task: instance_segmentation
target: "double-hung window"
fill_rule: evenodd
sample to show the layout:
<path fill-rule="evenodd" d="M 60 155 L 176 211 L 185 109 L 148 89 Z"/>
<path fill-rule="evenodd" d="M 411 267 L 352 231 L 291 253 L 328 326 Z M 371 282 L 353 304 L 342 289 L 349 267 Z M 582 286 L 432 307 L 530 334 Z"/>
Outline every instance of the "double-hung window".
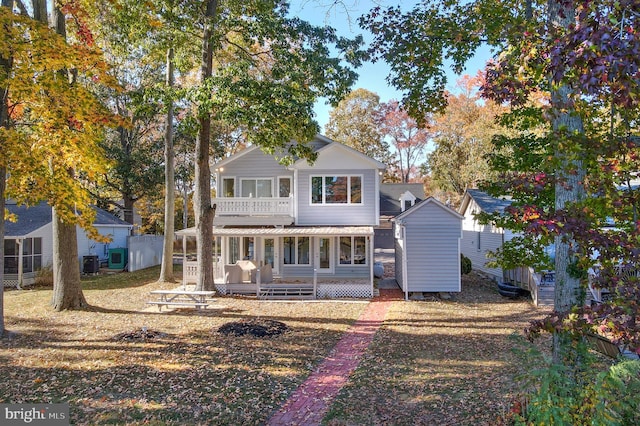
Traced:
<path fill-rule="evenodd" d="M 328 176 L 311 176 L 311 204 L 362 204 L 362 176 Z"/>
<path fill-rule="evenodd" d="M 340 244 L 340 264 L 344 265 L 363 264 L 367 264 L 367 252 L 366 237 L 362 236 L 344 236 L 339 238 Z"/>
<path fill-rule="evenodd" d="M 284 255 L 284 264 L 299 265 L 308 265 L 310 262 L 310 241 L 309 237 L 283 237 Z"/>

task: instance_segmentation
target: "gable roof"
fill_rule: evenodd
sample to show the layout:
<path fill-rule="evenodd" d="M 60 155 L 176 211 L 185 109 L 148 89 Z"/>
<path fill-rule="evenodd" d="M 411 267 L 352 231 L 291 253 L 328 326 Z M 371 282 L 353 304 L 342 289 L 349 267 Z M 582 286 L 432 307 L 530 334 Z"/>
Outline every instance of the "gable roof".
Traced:
<path fill-rule="evenodd" d="M 317 134 L 308 144 L 318 155 L 322 155 L 323 152 L 328 152 L 334 149 L 342 149 L 366 162 L 371 163 L 372 167 L 379 169 L 385 169 L 386 165 L 352 148 L 330 139 L 323 135 Z M 218 169 L 230 163 L 255 150 L 260 150 L 260 146 L 253 145 L 216 163 L 214 167 Z M 296 160 L 291 168 L 305 167 L 309 167 L 306 159 L 296 159 Z"/>
<path fill-rule="evenodd" d="M 468 206 L 471 199 L 473 199 L 482 211 L 486 213 L 504 213 L 505 208 L 511 205 L 513 203 L 510 199 L 494 197 L 483 191 L 476 189 L 467 189 L 463 198 L 459 211 L 460 213 L 464 214 Z"/>
<path fill-rule="evenodd" d="M 421 209 L 426 206 L 430 204 L 436 205 L 448 213 L 457 218 L 461 220 L 464 218 L 461 214 L 457 212 L 453 209 L 445 205 L 433 197 L 429 197 L 415 205 L 411 208 L 403 212 L 391 220 L 395 222 L 400 221 L 408 216 L 414 214 Z"/>
<path fill-rule="evenodd" d="M 425 199 L 424 186 L 420 183 L 384 183 L 380 185 L 380 216 L 394 216 L 402 212 L 402 207 L 400 203 L 400 199 L 403 194 L 408 191 L 416 197 L 416 204 Z"/>
<path fill-rule="evenodd" d="M 17 217 L 17 222 L 12 222 L 5 219 L 5 237 L 15 237 L 29 234 L 46 225 L 52 221 L 52 214 L 51 207 L 47 204 L 43 202 L 33 206 L 18 205 L 7 202 L 6 207 L 9 212 Z"/>
<path fill-rule="evenodd" d="M 350 155 L 356 159 L 370 165 L 370 167 L 382 170 L 386 169 L 386 165 L 381 162 L 370 157 L 355 149 L 341 143 L 329 139 L 318 134 L 315 138 L 324 141 L 328 141 L 329 143 L 316 149 L 318 156 L 317 162 L 320 162 L 323 154 L 338 150 L 344 151 L 346 155 Z M 292 168 L 309 168 L 314 167 L 309 165 L 305 159 L 300 159 L 293 164 Z"/>
<path fill-rule="evenodd" d="M 27 235 L 48 224 L 52 221 L 52 212 L 51 207 L 45 201 L 33 206 L 19 205 L 7 202 L 6 209 L 17 217 L 17 222 L 12 222 L 5 220 L 5 238 L 18 237 Z M 92 206 L 96 212 L 96 217 L 93 224 L 96 226 L 108 226 L 131 227 L 133 226 L 110 213 L 94 206 Z"/>

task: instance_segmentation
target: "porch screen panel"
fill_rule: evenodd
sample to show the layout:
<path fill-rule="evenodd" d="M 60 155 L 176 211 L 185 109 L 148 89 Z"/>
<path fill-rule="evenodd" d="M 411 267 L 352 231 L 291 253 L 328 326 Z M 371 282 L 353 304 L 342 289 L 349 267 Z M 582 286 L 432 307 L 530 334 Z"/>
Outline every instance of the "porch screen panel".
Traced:
<path fill-rule="evenodd" d="M 13 274 L 18 273 L 18 254 L 17 243 L 15 239 L 4 239 L 4 273 Z"/>
<path fill-rule="evenodd" d="M 331 256 L 330 249 L 330 238 L 320 238 L 319 243 L 319 267 L 322 269 L 326 269 L 330 268 L 331 264 L 330 257 Z"/>
<path fill-rule="evenodd" d="M 264 241 L 264 260 L 265 264 L 269 264 L 272 268 L 274 267 L 275 251 L 275 240 L 272 238 L 265 238 Z"/>
<path fill-rule="evenodd" d="M 365 237 L 354 237 L 354 264 L 366 264 L 366 250 L 367 246 Z"/>
<path fill-rule="evenodd" d="M 295 237 L 283 237 L 284 259 L 284 264 L 295 264 Z"/>
<path fill-rule="evenodd" d="M 351 241 L 352 243 L 351 237 L 340 237 L 339 242 L 340 240 L 340 264 L 351 264 L 351 250 L 352 252 Z"/>
<path fill-rule="evenodd" d="M 228 241 L 229 252 L 228 261 L 229 264 L 233 264 L 240 260 L 240 244 L 239 237 L 230 237 Z"/>
<path fill-rule="evenodd" d="M 298 237 L 298 241 L 297 245 L 298 249 L 298 255 L 297 264 L 309 264 L 310 260 L 310 255 L 309 257 L 310 249 L 310 241 L 309 237 Z"/>

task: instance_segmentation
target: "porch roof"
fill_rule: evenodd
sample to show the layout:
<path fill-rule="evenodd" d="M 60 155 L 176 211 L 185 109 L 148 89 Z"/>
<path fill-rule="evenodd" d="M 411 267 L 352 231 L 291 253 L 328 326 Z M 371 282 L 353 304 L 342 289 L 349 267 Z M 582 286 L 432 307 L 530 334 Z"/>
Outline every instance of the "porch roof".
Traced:
<path fill-rule="evenodd" d="M 214 236 L 374 236 L 374 231 L 372 226 L 321 226 L 319 227 L 293 227 L 271 228 L 229 228 L 213 227 Z M 182 236 L 196 236 L 196 228 L 192 227 L 177 231 L 175 235 Z"/>

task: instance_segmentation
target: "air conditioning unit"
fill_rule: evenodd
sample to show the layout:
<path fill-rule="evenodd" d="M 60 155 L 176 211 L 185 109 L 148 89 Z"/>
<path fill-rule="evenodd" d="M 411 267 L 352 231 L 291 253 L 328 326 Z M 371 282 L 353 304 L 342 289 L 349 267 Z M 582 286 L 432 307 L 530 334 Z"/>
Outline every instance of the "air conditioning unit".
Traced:
<path fill-rule="evenodd" d="M 108 265 L 109 269 L 123 269 L 127 266 L 128 260 L 128 248 L 114 248 L 108 250 Z"/>

